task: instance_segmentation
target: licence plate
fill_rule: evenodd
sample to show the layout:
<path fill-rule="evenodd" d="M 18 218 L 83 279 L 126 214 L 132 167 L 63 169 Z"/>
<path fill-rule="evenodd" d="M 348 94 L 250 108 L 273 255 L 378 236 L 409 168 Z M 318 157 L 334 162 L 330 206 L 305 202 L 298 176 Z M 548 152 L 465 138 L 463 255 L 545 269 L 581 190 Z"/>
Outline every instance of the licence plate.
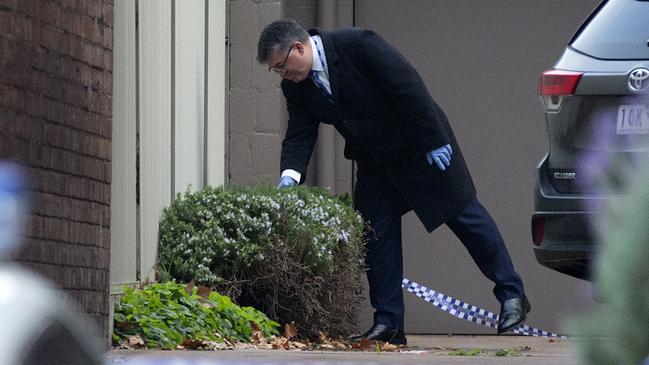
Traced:
<path fill-rule="evenodd" d="M 621 105 L 618 107 L 617 124 L 617 134 L 649 134 L 649 109 L 643 105 Z"/>

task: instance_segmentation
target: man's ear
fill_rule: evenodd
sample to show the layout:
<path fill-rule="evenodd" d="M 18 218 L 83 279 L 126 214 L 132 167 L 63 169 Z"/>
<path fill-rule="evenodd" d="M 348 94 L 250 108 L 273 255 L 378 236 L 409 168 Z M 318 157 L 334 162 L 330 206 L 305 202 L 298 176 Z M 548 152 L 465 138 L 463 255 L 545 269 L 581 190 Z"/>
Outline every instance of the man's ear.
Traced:
<path fill-rule="evenodd" d="M 296 48 L 300 54 L 301 56 L 305 51 L 305 47 L 304 43 L 298 41 L 294 43 L 294 48 Z"/>

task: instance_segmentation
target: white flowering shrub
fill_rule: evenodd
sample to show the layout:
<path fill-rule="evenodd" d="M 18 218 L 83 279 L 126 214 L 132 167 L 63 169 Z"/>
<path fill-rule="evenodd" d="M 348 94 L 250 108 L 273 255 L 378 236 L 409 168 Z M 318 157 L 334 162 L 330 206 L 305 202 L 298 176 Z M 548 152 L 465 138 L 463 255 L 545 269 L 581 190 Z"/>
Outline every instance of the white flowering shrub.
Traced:
<path fill-rule="evenodd" d="M 347 334 L 355 329 L 355 315 L 361 300 L 360 275 L 363 271 L 364 237 L 365 224 L 346 197 L 335 197 L 320 188 L 301 187 L 277 190 L 271 187 L 241 187 L 229 189 L 207 187 L 201 191 L 179 194 L 169 207 L 165 209 L 160 223 L 158 269 L 161 280 L 191 281 L 214 288 L 233 297 L 239 304 L 253 306 L 263 311 L 271 318 L 281 323 L 296 322 L 301 335 L 306 337 L 317 336 L 319 330 L 333 336 Z"/>

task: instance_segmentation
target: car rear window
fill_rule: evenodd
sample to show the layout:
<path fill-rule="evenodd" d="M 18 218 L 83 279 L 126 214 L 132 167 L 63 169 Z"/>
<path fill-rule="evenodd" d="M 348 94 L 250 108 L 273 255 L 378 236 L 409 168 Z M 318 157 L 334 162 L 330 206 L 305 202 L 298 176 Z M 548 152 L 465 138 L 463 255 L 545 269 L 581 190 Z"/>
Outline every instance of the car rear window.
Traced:
<path fill-rule="evenodd" d="M 597 58 L 608 59 L 649 59 L 649 0 L 613 0 L 606 3 L 589 21 L 573 39 L 571 46 L 578 51 Z"/>

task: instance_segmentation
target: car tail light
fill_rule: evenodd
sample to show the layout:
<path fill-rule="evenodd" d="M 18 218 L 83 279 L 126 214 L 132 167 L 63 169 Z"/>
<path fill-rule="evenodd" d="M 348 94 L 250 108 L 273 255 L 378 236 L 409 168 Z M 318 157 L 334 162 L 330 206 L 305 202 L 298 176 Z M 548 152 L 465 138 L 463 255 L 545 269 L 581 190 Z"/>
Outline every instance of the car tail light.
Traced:
<path fill-rule="evenodd" d="M 584 72 L 577 72 L 557 70 L 549 70 L 544 72 L 541 76 L 539 84 L 539 94 L 542 96 L 550 96 L 554 95 L 561 96 L 573 95 L 580 80 Z"/>
<path fill-rule="evenodd" d="M 535 246 L 539 246 L 542 242 L 544 237 L 545 219 L 544 217 L 533 217 L 532 220 L 532 233 L 533 243 Z"/>
<path fill-rule="evenodd" d="M 547 70 L 541 76 L 539 82 L 539 93 L 546 110 L 551 111 L 558 111 L 565 96 L 573 95 L 580 80 L 583 74 L 582 72 L 576 72 L 557 70 Z"/>

